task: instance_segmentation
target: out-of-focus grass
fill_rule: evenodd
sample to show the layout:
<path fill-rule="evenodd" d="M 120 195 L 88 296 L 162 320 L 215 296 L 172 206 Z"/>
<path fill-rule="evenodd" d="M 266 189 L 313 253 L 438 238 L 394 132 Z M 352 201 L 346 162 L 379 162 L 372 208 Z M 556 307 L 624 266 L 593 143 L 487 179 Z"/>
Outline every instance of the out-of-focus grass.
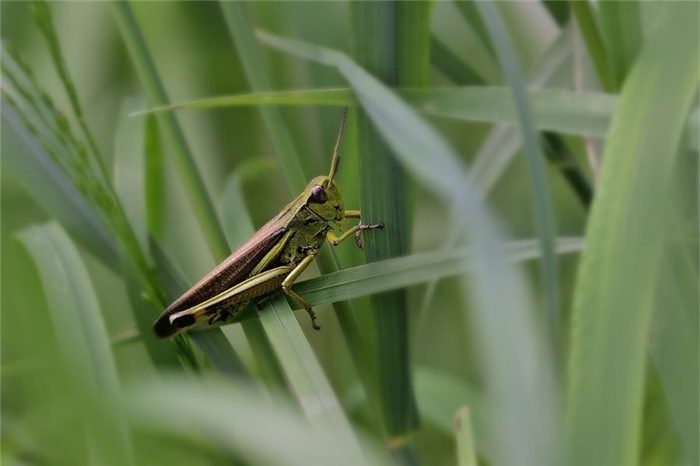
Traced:
<path fill-rule="evenodd" d="M 406 452 L 393 460 L 429 464 L 599 463 L 697 464 L 698 321 L 697 116 L 697 4 L 625 2 L 494 3 L 516 55 L 499 53 L 475 2 L 452 2 L 351 5 L 346 2 L 228 3 L 208 2 L 38 3 L 38 25 L 27 2 L 2 2 L 2 38 L 15 55 L 3 54 L 1 231 L 2 329 L 2 461 L 54 464 L 388 463 L 383 441 Z M 239 324 L 193 332 L 175 345 L 156 341 L 148 329 L 152 316 L 203 274 L 251 232 L 278 211 L 306 178 L 326 172 L 341 106 L 350 105 L 339 177 L 348 205 L 401 229 L 366 237 L 369 265 L 351 243 L 320 262 L 321 275 L 294 286 L 316 307 L 324 331 L 311 333 L 305 313 L 296 323 L 283 300 Z M 540 283 L 540 240 L 529 199 L 532 188 L 522 144 L 518 112 L 511 91 L 515 61 L 520 69 L 535 131 L 547 131 L 545 151 L 565 151 L 568 158 L 541 160 L 547 182 L 534 181 L 557 220 L 556 279 Z M 590 215 L 580 203 L 576 183 L 589 177 L 581 136 L 592 137 L 604 155 Z M 559 339 L 548 347 L 543 288 L 561 293 Z M 127 116 L 132 111 L 178 102 L 192 102 L 144 116 Z M 398 299 L 370 299 L 366 296 L 389 291 Z M 455 416 L 474 433 L 455 428 Z M 331 314 L 324 304 L 342 301 Z"/>

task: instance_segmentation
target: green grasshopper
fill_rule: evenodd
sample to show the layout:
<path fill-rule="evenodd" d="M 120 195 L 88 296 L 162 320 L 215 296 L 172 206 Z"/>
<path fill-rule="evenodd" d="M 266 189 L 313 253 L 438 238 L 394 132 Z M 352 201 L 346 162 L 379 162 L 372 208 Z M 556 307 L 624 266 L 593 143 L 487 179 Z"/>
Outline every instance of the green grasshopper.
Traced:
<path fill-rule="evenodd" d="M 360 210 L 346 210 L 340 191 L 334 180 L 339 164 L 339 147 L 347 115 L 347 106 L 343 112 L 338 135 L 336 141 L 329 175 L 315 177 L 299 195 L 225 260 L 168 307 L 154 323 L 154 331 L 159 338 L 169 338 L 205 321 L 211 324 L 237 316 L 249 302 L 256 301 L 259 305 L 281 290 L 306 310 L 311 319 L 313 328 L 320 331 L 313 309 L 290 287 L 311 263 L 326 240 L 334 246 L 354 235 L 357 246 L 362 249 L 360 235 L 363 230 L 384 228 L 384 224 L 358 224 L 350 229 L 347 219 L 361 219 Z M 337 237 L 329 222 L 335 223 L 343 233 Z"/>

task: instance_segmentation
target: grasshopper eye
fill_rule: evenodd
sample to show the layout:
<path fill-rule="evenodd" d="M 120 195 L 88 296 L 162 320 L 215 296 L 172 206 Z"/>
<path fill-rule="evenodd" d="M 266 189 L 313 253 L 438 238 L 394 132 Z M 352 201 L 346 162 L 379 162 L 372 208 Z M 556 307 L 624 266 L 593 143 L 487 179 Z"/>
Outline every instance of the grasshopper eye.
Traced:
<path fill-rule="evenodd" d="M 319 186 L 317 186 L 312 189 L 311 194 L 309 200 L 314 203 L 318 204 L 322 204 L 326 203 L 328 199 L 326 194 L 323 188 Z"/>

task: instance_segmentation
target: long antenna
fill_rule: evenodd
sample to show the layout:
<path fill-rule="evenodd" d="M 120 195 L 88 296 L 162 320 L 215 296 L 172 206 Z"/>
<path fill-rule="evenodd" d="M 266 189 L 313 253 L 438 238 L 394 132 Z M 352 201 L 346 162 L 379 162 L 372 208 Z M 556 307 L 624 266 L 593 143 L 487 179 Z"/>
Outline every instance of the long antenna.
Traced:
<path fill-rule="evenodd" d="M 336 173 L 338 168 L 339 162 L 339 148 L 343 133 L 348 111 L 348 106 L 344 107 L 342 115 L 336 142 L 334 148 L 332 162 L 329 175 L 329 185 L 331 184 Z"/>

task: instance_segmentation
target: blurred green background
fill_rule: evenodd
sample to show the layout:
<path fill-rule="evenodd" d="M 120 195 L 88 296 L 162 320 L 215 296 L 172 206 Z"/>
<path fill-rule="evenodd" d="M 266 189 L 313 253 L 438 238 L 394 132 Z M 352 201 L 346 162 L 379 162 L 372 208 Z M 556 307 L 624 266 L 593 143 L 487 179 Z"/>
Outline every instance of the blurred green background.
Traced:
<path fill-rule="evenodd" d="M 431 464 L 698 464 L 698 165 L 698 14 L 696 3 L 620 2 L 328 2 L 219 2 L 48 2 L 51 18 L 34 15 L 32 2 L 2 2 L 3 78 L 1 223 L 2 269 L 2 464 L 327 464 L 386 463 Z M 342 106 L 336 98 L 291 96 L 283 106 L 230 105 L 128 117 L 126 113 L 159 105 L 136 62 L 130 11 L 170 103 L 264 91 L 352 88 L 360 106 L 353 99 L 343 144 L 339 179 L 348 209 L 362 208 L 372 220 L 394 219 L 395 228 L 368 236 L 366 256 L 349 241 L 336 249 L 341 270 L 399 255 L 415 258 L 373 278 L 379 297 L 355 289 L 351 305 L 330 306 L 340 291 L 327 288 L 315 307 L 323 330 L 314 333 L 305 313 L 295 313 L 299 322 L 226 324 L 216 336 L 161 344 L 143 329 L 163 307 L 222 260 L 187 176 L 201 179 L 231 248 L 279 211 L 299 189 L 289 167 L 300 167 L 305 180 L 327 172 Z M 47 161 L 54 176 L 87 200 L 86 209 L 110 239 L 82 238 L 64 222 L 72 215 L 52 211 L 51 192 L 37 174 L 38 159 Z M 344 52 L 388 87 L 367 82 L 359 72 L 300 58 L 255 35 L 257 30 Z M 81 127 L 51 52 L 57 44 L 71 78 L 95 147 Z M 11 76 L 28 70 L 53 103 L 23 94 Z M 181 144 L 167 125 L 179 125 L 199 174 L 182 167 Z M 90 160 L 82 172 L 67 162 L 85 146 Z M 512 262 L 491 236 L 531 260 Z M 554 262 L 540 252 L 556 238 L 559 248 Z M 471 247 L 470 275 L 456 258 Z M 55 132 L 27 131 L 36 117 Z M 69 130 L 56 124 L 55 108 L 67 115 Z M 53 24 L 58 42 L 45 41 L 46 24 Z M 423 88 L 415 95 L 391 93 L 398 88 Z M 27 66 L 20 71 L 8 61 L 20 56 Z M 180 281 L 161 273 L 163 260 Z M 105 191 L 111 202 L 85 195 Z M 321 274 L 315 266 L 301 280 Z M 380 272 L 364 267 L 358 277 Z M 152 237 L 146 248 L 139 233 Z M 115 250 L 95 253 L 109 243 Z"/>

